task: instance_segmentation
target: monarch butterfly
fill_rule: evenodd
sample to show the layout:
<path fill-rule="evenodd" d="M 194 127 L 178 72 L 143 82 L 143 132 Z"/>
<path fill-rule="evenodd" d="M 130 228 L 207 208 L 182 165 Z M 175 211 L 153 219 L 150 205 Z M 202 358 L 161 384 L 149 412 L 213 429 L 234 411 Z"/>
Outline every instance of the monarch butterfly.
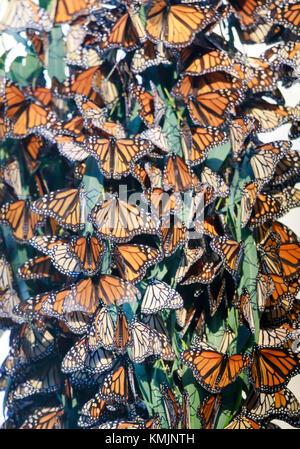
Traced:
<path fill-rule="evenodd" d="M 182 410 L 178 400 L 171 389 L 167 386 L 169 385 L 163 383 L 160 387 L 160 389 L 165 410 L 169 428 L 174 429 L 178 429 L 179 424 L 182 418 Z"/>
<path fill-rule="evenodd" d="M 163 253 L 156 249 L 149 246 L 137 244 L 121 244 L 113 249 L 113 254 L 119 271 L 122 278 L 130 282 L 135 283 L 142 279 L 145 276 L 147 268 L 157 263 L 163 259 Z"/>
<path fill-rule="evenodd" d="M 112 368 L 114 356 L 109 352 L 100 348 L 95 351 L 91 352 L 88 351 L 88 340 L 86 336 L 76 342 L 66 354 L 63 359 L 61 367 L 62 372 L 68 374 L 79 370 L 86 369 L 91 371 L 94 373 L 102 373 Z"/>
<path fill-rule="evenodd" d="M 262 317 L 262 321 L 265 326 L 280 325 L 287 322 L 291 316 L 293 322 L 295 318 L 292 311 L 296 300 L 295 301 L 294 295 L 290 294 L 285 294 L 277 304 L 272 304 L 266 308 Z"/>
<path fill-rule="evenodd" d="M 280 240 L 276 234 L 271 233 L 268 238 L 263 245 L 259 245 L 257 246 L 259 258 L 261 264 L 265 272 L 279 276 L 283 275 L 282 274 L 282 262 L 279 256 L 279 246 Z"/>
<path fill-rule="evenodd" d="M 225 51 L 215 48 L 207 48 L 203 47 L 195 45 L 184 49 L 182 51 L 181 57 L 185 67 L 184 72 L 185 74 L 194 76 L 203 75 L 207 73 L 215 72 L 220 71 L 230 71 L 233 65 L 233 61 L 228 55 Z M 195 54 L 191 51 L 194 47 L 195 50 L 203 50 L 204 53 L 200 55 L 195 57 Z M 190 57 L 193 57 L 192 61 L 188 64 Z"/>
<path fill-rule="evenodd" d="M 0 292 L 0 317 L 6 319 L 10 320 L 14 323 L 22 323 L 23 321 L 20 317 L 19 315 L 14 313 L 14 308 L 20 303 L 20 299 L 17 293 L 14 289 L 10 288 L 8 288 L 5 290 Z"/>
<path fill-rule="evenodd" d="M 13 122 L 12 131 L 13 136 L 17 138 L 26 137 L 28 134 L 40 129 L 41 127 L 45 127 L 56 120 L 54 113 L 49 111 L 44 107 L 44 103 L 48 104 L 48 102 L 43 94 L 39 95 L 39 91 L 34 92 L 35 102 L 30 102 L 23 92 L 14 84 L 8 81 L 5 88 L 5 101 L 6 117 Z"/>
<path fill-rule="evenodd" d="M 242 101 L 242 95 L 241 90 L 237 91 L 225 90 L 218 90 L 220 91 L 206 92 L 194 98 L 190 98 L 188 104 L 188 108 L 191 118 L 196 125 L 207 127 L 211 126 L 217 128 L 224 124 L 226 120 L 226 114 L 230 108 L 232 108 L 237 103 Z"/>
<path fill-rule="evenodd" d="M 90 350 L 94 351 L 101 347 L 111 351 L 114 347 L 115 326 L 113 321 L 109 310 L 107 306 L 103 306 L 97 311 L 89 328 L 88 339 L 88 345 Z"/>
<path fill-rule="evenodd" d="M 33 247 L 47 255 L 49 255 L 53 249 L 59 245 L 63 245 L 63 244 L 67 243 L 67 239 L 63 238 L 59 238 L 58 236 L 54 235 L 55 236 L 45 234 L 41 236 L 35 236 L 31 238 L 29 242 Z"/>
<path fill-rule="evenodd" d="M 172 360 L 173 361 L 174 360 L 176 356 L 171 344 L 170 343 L 167 336 L 163 333 L 158 332 L 156 329 L 153 329 L 153 338 L 154 339 L 150 340 L 151 352 L 153 355 L 168 361 Z M 150 315 L 151 317 L 155 317 L 155 315 Z M 144 321 L 145 323 L 145 318 Z"/>
<path fill-rule="evenodd" d="M 27 29 L 26 31 L 26 35 L 29 40 L 30 40 L 34 50 L 36 54 L 40 61 L 44 64 L 45 57 L 44 52 L 44 41 L 46 34 L 33 31 L 34 30 Z"/>
<path fill-rule="evenodd" d="M 272 275 L 267 275 L 262 273 L 258 273 L 257 278 L 256 284 L 257 294 L 257 298 L 258 310 L 262 312 L 263 312 L 265 308 L 268 303 L 268 299 L 273 292 L 275 288 L 275 284 L 274 284 Z"/>
<path fill-rule="evenodd" d="M 163 64 L 170 65 L 171 63 L 166 54 L 164 50 L 160 45 L 156 46 L 156 45 L 148 39 L 144 42 L 142 47 L 135 50 L 131 63 L 130 69 L 134 74 L 138 74 L 144 71 L 148 68 L 152 66 L 157 66 Z"/>
<path fill-rule="evenodd" d="M 128 346 L 132 345 L 131 336 L 129 330 L 128 322 L 126 316 L 122 310 L 118 310 L 117 320 L 115 329 L 114 340 L 114 347 L 115 351 L 119 353 L 124 354 Z"/>
<path fill-rule="evenodd" d="M 150 127 L 154 126 L 158 126 L 160 120 L 164 114 L 165 110 L 164 104 L 160 98 L 153 84 L 151 84 L 153 95 L 149 92 L 142 86 L 130 85 L 130 92 L 137 100 L 141 107 L 139 114 L 146 126 Z"/>
<path fill-rule="evenodd" d="M 95 311 L 99 303 L 99 299 L 93 286 L 90 278 L 89 278 L 62 290 L 52 293 L 42 302 L 41 307 L 43 313 L 47 316 L 51 316 L 59 320 L 63 321 L 72 332 L 78 334 L 82 334 L 87 331 L 89 324 L 90 317 Z"/>
<path fill-rule="evenodd" d="M 64 411 L 63 407 L 58 406 L 56 407 L 49 407 L 37 408 L 34 413 L 28 416 L 25 420 L 20 427 L 20 429 L 64 429 Z"/>
<path fill-rule="evenodd" d="M 298 277 L 300 266 L 299 267 L 300 255 L 300 245 L 298 241 L 293 243 L 285 243 L 279 245 L 279 257 L 281 261 L 283 274 L 285 277 L 290 279 Z"/>
<path fill-rule="evenodd" d="M 131 389 L 131 383 L 129 377 L 133 373 L 129 373 L 130 365 L 123 365 L 115 367 L 105 378 L 99 391 L 99 397 L 107 403 L 112 405 L 116 403 L 121 404 L 126 404 L 132 401 L 133 395 Z"/>
<path fill-rule="evenodd" d="M 80 162 L 75 166 L 75 167 L 73 171 L 73 177 L 78 180 L 81 181 L 82 181 L 83 177 L 85 173 L 86 167 L 86 162 L 84 161 Z"/>
<path fill-rule="evenodd" d="M 218 415 L 221 403 L 221 395 L 221 394 L 208 396 L 204 399 L 200 405 L 197 410 L 197 418 L 200 420 L 201 428 L 206 429 L 213 429 Z"/>
<path fill-rule="evenodd" d="M 161 235 L 162 245 L 162 249 L 166 257 L 168 257 L 176 251 L 179 246 L 183 246 L 188 240 L 188 231 L 186 227 L 182 221 L 178 217 L 174 216 L 174 218 L 170 224 L 170 219 L 163 219 L 160 229 Z"/>
<path fill-rule="evenodd" d="M 89 154 L 96 158 L 100 170 L 106 178 L 111 178 L 118 179 L 129 174 L 133 168 L 133 165 L 135 161 L 151 151 L 151 144 L 145 140 L 136 138 L 134 139 L 125 139 L 127 138 L 116 139 L 112 137 L 108 138 L 94 137 L 87 138 L 86 146 Z"/>
<path fill-rule="evenodd" d="M 52 282 L 62 282 L 62 278 L 57 271 L 53 268 L 51 260 L 49 256 L 38 256 L 28 260 L 18 268 L 18 276 L 25 280 L 37 279 L 50 278 Z"/>
<path fill-rule="evenodd" d="M 93 86 L 93 80 L 99 70 L 100 72 L 100 64 L 82 71 L 80 71 L 74 76 L 73 76 L 62 84 L 53 76 L 52 83 L 52 91 L 55 96 L 62 97 L 72 97 L 76 94 L 81 95 L 87 98 L 90 98 L 91 101 L 95 100 L 96 98 L 95 92 Z"/>
<path fill-rule="evenodd" d="M 105 401 L 100 398 L 98 392 L 93 398 L 86 402 L 80 412 L 80 416 L 78 422 L 78 427 L 83 427 L 90 426 L 95 424 L 99 421 L 102 416 L 107 416 L 108 412 L 107 406 Z"/>
<path fill-rule="evenodd" d="M 160 418 L 151 419 L 147 420 L 149 421 L 144 420 L 132 421 L 121 420 L 113 421 L 106 421 L 105 423 L 101 424 L 96 427 L 92 427 L 92 429 L 121 429 L 119 430 L 128 429 L 160 429 Z"/>
<path fill-rule="evenodd" d="M 191 133 L 191 138 L 190 145 L 188 145 L 186 150 L 185 159 L 190 166 L 197 165 L 203 162 L 206 158 L 209 150 L 222 144 L 226 142 L 227 138 L 225 133 L 215 128 L 191 127 L 190 131 Z"/>
<path fill-rule="evenodd" d="M 26 357 L 27 361 L 37 361 L 44 358 L 53 352 L 54 346 L 54 337 L 50 331 L 39 321 L 34 324 L 23 324 L 18 332 L 17 338 L 18 346 L 22 348 Z"/>
<path fill-rule="evenodd" d="M 162 42 L 168 47 L 186 47 L 193 39 L 195 34 L 203 29 L 207 24 L 213 20 L 215 13 L 210 9 L 192 4 L 185 4 L 169 5 L 163 0 L 161 1 L 157 0 L 154 1 L 150 10 L 147 15 L 146 30 L 149 39 L 157 43 Z"/>
<path fill-rule="evenodd" d="M 33 204 L 28 201 L 21 200 L 12 203 L 8 203 L 1 207 L 0 212 L 0 222 L 5 225 L 9 227 L 14 237 L 17 241 L 21 243 L 25 243 L 31 238 L 32 238 L 37 227 L 43 226 L 45 219 L 42 214 L 32 211 L 31 208 Z"/>
<path fill-rule="evenodd" d="M 296 279 L 288 280 L 283 277 L 271 274 L 270 276 L 271 282 L 273 287 L 268 296 L 266 300 L 266 307 L 275 307 L 279 305 L 285 297 L 289 297 L 291 295 L 295 296 L 298 290 L 298 283 Z"/>
<path fill-rule="evenodd" d="M 89 6 L 94 6 L 92 5 L 96 3 L 92 0 L 80 0 L 77 2 L 70 0 L 57 0 L 56 8 L 55 12 L 54 21 L 56 24 L 61 23 L 65 23 L 73 21 L 79 16 L 87 14 L 89 10 L 88 9 Z"/>
<path fill-rule="evenodd" d="M 282 211 L 282 202 L 281 198 L 274 198 L 269 194 L 260 192 L 262 185 L 262 181 L 254 181 L 245 186 L 242 192 L 241 206 L 242 212 L 242 228 L 248 223 L 250 229 L 252 229 L 271 219 L 273 219 L 281 215 Z"/>
<path fill-rule="evenodd" d="M 141 183 L 143 190 L 148 190 L 152 188 L 155 189 L 162 189 L 162 174 L 161 170 L 156 167 L 145 164 L 145 167 L 143 167 L 139 164 L 135 164 L 132 173 L 133 176 Z"/>
<path fill-rule="evenodd" d="M 271 91 L 275 90 L 276 86 L 276 75 L 268 62 L 262 60 L 258 58 L 248 57 L 245 62 L 242 58 L 242 63 L 235 64 L 234 69 L 240 74 L 242 78 L 246 76 L 246 83 L 249 89 L 251 89 L 253 93 Z M 249 77 L 248 73 L 251 74 Z"/>
<path fill-rule="evenodd" d="M 163 222 L 168 220 L 169 214 L 175 214 L 181 211 L 182 207 L 182 201 L 179 192 L 167 192 L 161 188 L 155 188 L 144 191 L 144 197 L 150 201 L 151 209 L 151 213 L 157 217 L 163 220 Z"/>
<path fill-rule="evenodd" d="M 156 335 L 149 326 L 144 323 L 139 321 L 134 317 L 130 324 L 130 328 L 131 344 L 129 348 L 129 355 L 131 360 L 135 363 L 142 363 L 145 359 L 153 354 L 153 341 L 156 337 Z"/>
<path fill-rule="evenodd" d="M 54 218 L 61 226 L 76 231 L 83 229 L 86 221 L 86 211 L 85 189 L 83 185 L 78 189 L 71 189 L 67 188 L 51 192 L 38 199 L 31 204 L 31 208 L 35 213 Z"/>
<path fill-rule="evenodd" d="M 208 167 L 204 166 L 200 176 L 201 183 L 204 188 L 204 203 L 210 203 L 216 197 L 220 197 L 224 198 L 228 197 L 230 193 L 230 189 L 226 182 L 224 181 L 222 177 Z M 200 194 L 203 195 L 203 193 L 200 189 Z M 206 198 L 207 192 L 208 194 L 208 198 Z"/>
<path fill-rule="evenodd" d="M 56 143 L 60 154 L 69 159 L 70 161 L 75 162 L 79 161 L 80 162 L 85 161 L 89 155 L 89 154 L 84 147 L 84 145 L 78 142 L 73 138 L 69 136 L 65 136 L 55 135 L 53 139 Z"/>
<path fill-rule="evenodd" d="M 65 313 L 68 313 L 76 311 L 80 311 L 89 314 L 93 314 L 96 310 L 100 302 L 96 286 L 92 282 L 91 278 L 84 279 L 64 289 L 58 291 L 51 294 L 47 302 L 42 305 L 43 313 L 50 312 L 52 316 L 59 318 Z"/>
<path fill-rule="evenodd" d="M 225 295 L 225 289 L 226 283 L 225 276 L 220 282 L 220 278 L 219 276 L 213 280 L 212 283 L 207 286 L 207 290 L 209 302 L 210 316 L 214 316 L 221 302 L 221 301 Z"/>
<path fill-rule="evenodd" d="M 262 145 L 255 149 L 255 154 L 251 157 L 250 162 L 254 175 L 256 179 L 260 179 L 266 181 L 272 178 L 274 173 L 278 162 L 284 157 L 291 146 L 291 143 L 288 141 L 276 141 L 269 144 Z"/>
<path fill-rule="evenodd" d="M 106 107 L 104 107 L 104 101 L 100 98 L 96 101 L 89 99 L 82 95 L 76 94 L 74 98 L 77 106 L 84 119 L 84 123 L 87 129 L 90 124 L 105 131 L 105 122 L 108 112 Z"/>
<path fill-rule="evenodd" d="M 21 3 L 15 0 L 9 3 L 8 3 L 0 24 L 0 28 L 2 31 L 9 30 L 21 31 L 28 28 L 49 32 L 51 31 L 53 24 L 49 16 L 45 10 L 36 5 L 33 1 L 29 0 L 22 0 Z"/>
<path fill-rule="evenodd" d="M 141 313 L 148 314 L 153 314 L 165 309 L 178 309 L 183 307 L 183 300 L 180 294 L 176 290 L 169 287 L 169 285 L 164 282 L 160 281 L 156 279 L 152 279 L 149 283 L 145 292 L 141 305 Z"/>
<path fill-rule="evenodd" d="M 229 356 L 227 353 L 223 354 L 208 346 L 203 348 L 201 346 L 195 349 L 189 349 L 180 354 L 180 360 L 192 370 L 194 376 L 201 386 L 212 393 L 218 393 L 225 387 L 236 380 L 240 373 L 248 367 L 252 359 L 248 354 L 237 354 Z"/>
<path fill-rule="evenodd" d="M 14 191 L 18 198 L 22 198 L 22 192 L 21 179 L 20 166 L 18 160 L 15 159 L 9 163 L 3 166 L 0 166 L 0 179 L 2 180 L 8 185 L 13 188 Z"/>
<path fill-rule="evenodd" d="M 11 266 L 3 254 L 0 258 L 0 290 L 3 291 L 7 289 L 8 288 L 12 288 L 13 278 L 13 274 Z"/>
<path fill-rule="evenodd" d="M 133 236 L 145 233 L 150 234 L 156 233 L 159 223 L 145 211 L 145 209 L 141 207 L 137 208 L 137 207 L 119 199 L 116 195 L 114 195 L 100 203 L 96 204 L 90 213 L 88 219 L 95 227 L 98 235 L 117 242 L 125 242 L 131 239 Z"/>
<path fill-rule="evenodd" d="M 22 142 L 22 147 L 24 151 L 25 161 L 30 173 L 34 173 L 39 166 L 40 162 L 38 158 L 44 147 L 44 141 L 42 136 L 32 134 L 25 138 Z"/>
<path fill-rule="evenodd" d="M 241 25 L 242 29 L 251 25 L 255 24 L 257 20 L 258 8 L 264 4 L 264 2 L 260 0 L 240 1 L 242 0 L 230 0 L 230 4 L 232 5 L 234 13 Z"/>
<path fill-rule="evenodd" d="M 101 265 L 105 247 L 104 243 L 100 241 L 94 236 L 90 236 L 88 233 L 86 237 L 73 237 L 69 244 L 69 248 L 70 252 L 74 254 L 78 258 L 82 271 L 89 276 L 96 274 L 99 270 Z"/>
<path fill-rule="evenodd" d="M 205 254 L 190 267 L 185 276 L 181 282 L 181 285 L 188 285 L 192 283 L 197 283 L 210 284 L 218 273 L 222 265 L 222 260 L 214 253 L 209 254 Z"/>
<path fill-rule="evenodd" d="M 243 404 L 243 408 L 245 409 L 248 417 L 259 422 L 264 419 L 273 417 L 274 418 L 282 419 L 295 426 L 295 425 L 299 411 L 299 402 L 289 389 L 285 388 L 275 393 L 268 394 L 252 390 Z"/>
<path fill-rule="evenodd" d="M 294 42 L 286 42 L 283 44 L 277 44 L 266 50 L 263 56 L 265 59 L 273 63 L 282 63 L 288 66 L 290 66 L 296 70 L 297 68 L 297 62 L 299 57 L 299 53 L 300 45 L 299 41 Z"/>
<path fill-rule="evenodd" d="M 138 45 L 140 41 L 142 42 L 146 40 L 146 35 L 144 27 L 138 13 L 133 13 L 132 9 L 127 5 L 127 11 L 115 24 L 110 31 L 108 35 L 105 40 L 101 43 L 100 47 L 102 50 L 112 48 L 123 48 L 127 51 L 134 50 Z"/>
<path fill-rule="evenodd" d="M 277 23 L 287 28 L 296 34 L 299 34 L 300 14 L 300 10 L 299 3 L 292 3 L 287 5 L 275 4 L 270 4 L 269 16 L 272 23 Z"/>
<path fill-rule="evenodd" d="M 226 429 L 235 430 L 256 429 L 260 429 L 262 428 L 260 424 L 253 420 L 249 418 L 242 413 L 233 418 L 230 422 L 225 428 Z"/>
<path fill-rule="evenodd" d="M 169 146 L 166 132 L 159 126 L 154 126 L 142 132 L 140 136 L 143 139 L 150 141 L 150 143 L 156 147 L 160 150 L 165 154 L 169 152 Z M 151 152 L 153 152 L 153 148 L 151 146 Z M 159 155 L 160 157 L 160 152 Z"/>
<path fill-rule="evenodd" d="M 253 355 L 253 361 L 249 370 L 249 380 L 257 391 L 270 394 L 281 390 L 288 382 L 291 377 L 298 372 L 299 366 L 297 356 L 287 349 L 279 348 L 261 348 L 255 345 Z"/>
<path fill-rule="evenodd" d="M 164 170 L 163 179 L 164 186 L 166 190 L 171 189 L 176 192 L 180 192 L 189 190 L 198 185 L 199 181 L 196 176 L 189 168 L 185 163 L 180 156 L 173 154 L 169 156 Z"/>
<path fill-rule="evenodd" d="M 259 122 L 253 117 L 237 117 L 231 121 L 230 130 L 230 141 L 231 141 L 233 157 L 237 159 L 243 150 L 245 142 L 247 141 L 249 135 L 253 134 L 257 130 Z"/>
<path fill-rule="evenodd" d="M 28 298 L 26 301 L 22 301 L 14 307 L 14 313 L 19 316 L 26 321 L 38 320 L 42 320 L 45 315 L 42 309 L 42 305 L 49 297 L 51 293 L 46 291 L 45 293 L 36 295 L 36 296 Z"/>
<path fill-rule="evenodd" d="M 214 72 L 205 75 L 199 76 L 192 76 L 186 75 L 182 77 L 179 81 L 174 87 L 172 91 L 172 95 L 181 100 L 187 103 L 190 98 L 195 98 L 207 93 L 229 90 L 242 89 L 242 82 L 238 79 L 223 72 Z"/>
<path fill-rule="evenodd" d="M 259 332 L 258 341 L 258 345 L 261 347 L 282 347 L 282 345 L 292 338 L 294 330 L 285 324 L 279 327 L 261 328 Z"/>
<path fill-rule="evenodd" d="M 237 273 L 239 268 L 240 261 L 243 253 L 244 247 L 244 242 L 239 243 L 234 240 L 229 236 L 222 236 L 216 237 L 212 240 L 211 244 L 211 248 L 220 255 L 224 264 L 226 269 L 233 275 Z"/>
<path fill-rule="evenodd" d="M 15 402 L 21 400 L 25 399 L 37 394 L 42 394 L 54 392 L 59 390 L 61 384 L 62 378 L 58 363 L 57 364 L 46 365 L 36 369 L 29 377 L 28 379 L 22 382 L 17 384 L 16 387 L 9 392 L 7 401 L 8 403 L 8 407 L 12 407 Z"/>
<path fill-rule="evenodd" d="M 204 252 L 204 248 L 203 247 L 199 247 L 195 248 L 184 247 L 183 249 L 183 253 L 180 260 L 177 270 L 175 274 L 175 279 L 176 283 L 179 283 L 185 276 L 189 269 L 197 260 L 201 258 Z"/>
<path fill-rule="evenodd" d="M 92 86 L 96 93 L 97 93 L 103 98 L 104 102 L 107 106 L 112 107 L 116 102 L 118 98 L 118 92 L 117 85 L 107 77 L 105 75 L 105 70 L 103 74 L 99 69 L 95 74 L 92 80 Z M 97 56 L 99 55 L 95 52 Z M 105 69 L 103 66 L 101 68 Z"/>
<path fill-rule="evenodd" d="M 135 301 L 141 298 L 141 294 L 139 290 L 134 286 L 130 283 L 118 277 L 106 274 L 100 276 L 98 284 L 98 292 L 99 296 L 105 305 L 109 306 L 113 304 L 119 306 L 126 302 L 130 302 Z"/>
<path fill-rule="evenodd" d="M 270 191 L 273 193 L 271 193 L 275 199 L 281 200 L 281 211 L 278 215 L 283 215 L 288 212 L 293 208 L 299 206 L 300 202 L 300 189 L 297 189 L 290 186 L 287 187 L 282 189 L 282 191 Z"/>
<path fill-rule="evenodd" d="M 1 117 L 0 120 L 0 141 L 4 140 L 10 135 L 12 126 L 11 122 L 5 117 Z M 1 99 L 0 102 L 1 104 Z"/>
<path fill-rule="evenodd" d="M 247 117 L 253 117 L 258 121 L 259 125 L 258 132 L 267 132 L 275 130 L 278 127 L 285 123 L 289 120 L 289 114 L 287 110 L 282 106 L 276 104 L 272 104 L 267 102 L 263 100 L 256 100 L 254 104 L 249 103 L 245 110 L 241 115 L 245 115 Z"/>

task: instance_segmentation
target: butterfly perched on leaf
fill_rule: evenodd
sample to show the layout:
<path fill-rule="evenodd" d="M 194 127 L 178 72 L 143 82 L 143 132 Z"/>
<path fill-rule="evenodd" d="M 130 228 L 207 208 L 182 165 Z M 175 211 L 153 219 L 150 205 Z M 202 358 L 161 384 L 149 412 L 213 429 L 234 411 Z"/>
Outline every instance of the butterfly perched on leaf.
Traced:
<path fill-rule="evenodd" d="M 218 393 L 225 387 L 236 380 L 240 373 L 248 367 L 252 360 L 251 356 L 246 354 L 240 354 L 230 355 L 222 353 L 207 345 L 201 346 L 183 351 L 180 356 L 181 361 L 192 370 L 194 376 L 201 386 L 212 393 Z"/>
<path fill-rule="evenodd" d="M 55 219 L 61 226 L 68 228 L 74 231 L 81 229 L 84 227 L 86 220 L 86 212 L 85 210 L 86 206 L 85 189 L 83 185 L 80 189 L 69 189 L 67 188 L 51 192 L 38 199 L 31 204 L 31 208 L 36 214 L 40 214 L 43 216 L 48 216 Z"/>
<path fill-rule="evenodd" d="M 141 312 L 147 314 L 152 314 L 164 309 L 180 309 L 183 305 L 183 300 L 179 293 L 175 290 L 171 288 L 164 282 L 153 279 L 149 283 L 145 292 L 141 305 Z"/>
<path fill-rule="evenodd" d="M 215 237 L 211 243 L 212 250 L 219 254 L 223 261 L 225 268 L 232 274 L 238 273 L 239 266 L 241 259 L 244 247 L 244 242 L 239 243 L 237 242 L 229 236 L 221 236 L 219 237 Z"/>
<path fill-rule="evenodd" d="M 145 208 L 135 206 L 122 200 L 115 195 L 95 205 L 91 211 L 89 216 L 89 220 L 94 226 L 98 235 L 105 238 L 118 242 L 125 242 L 131 239 L 133 236 L 145 233 L 146 234 L 152 234 L 157 232 L 158 228 L 158 222 L 146 212 Z"/>
<path fill-rule="evenodd" d="M 164 405 L 169 426 L 172 429 L 177 429 L 182 417 L 182 410 L 180 406 L 179 402 L 174 393 L 168 386 L 167 384 L 162 384 L 160 388 L 161 393 L 162 397 L 162 401 Z"/>
<path fill-rule="evenodd" d="M 35 232 L 36 228 L 42 226 L 45 221 L 45 217 L 38 212 L 32 211 L 31 208 L 34 203 L 28 201 L 21 200 L 11 203 L 7 203 L 2 206 L 0 210 L 0 222 L 5 225 L 8 226 L 16 240 L 21 243 L 26 243 L 29 239 L 33 237 Z"/>
<path fill-rule="evenodd" d="M 117 267 L 122 278 L 130 282 L 135 283 L 142 279 L 145 276 L 147 268 L 159 262 L 163 259 L 163 253 L 157 249 L 146 245 L 136 244 L 121 244 L 114 247 L 113 254 Z"/>
<path fill-rule="evenodd" d="M 299 366 L 297 355 L 287 349 L 281 348 L 263 347 L 261 348 L 255 345 L 253 355 L 253 361 L 249 369 L 249 380 L 257 391 L 267 393 L 272 393 L 281 390 L 288 382 L 290 378 L 298 372 Z"/>
<path fill-rule="evenodd" d="M 127 176 L 133 168 L 134 162 L 151 151 L 152 147 L 148 140 L 136 138 L 125 138 L 117 139 L 113 137 L 106 137 L 92 137 L 87 140 L 86 145 L 87 150 L 97 161 L 100 170 L 106 178 L 110 178 L 119 179 L 123 176 Z"/>
<path fill-rule="evenodd" d="M 211 395 L 206 397 L 201 403 L 197 410 L 197 416 L 199 419 L 201 424 L 201 428 L 206 429 L 213 429 L 218 415 L 221 403 L 221 395 L 217 395 Z"/>
<path fill-rule="evenodd" d="M 33 414 L 29 415 L 22 424 L 20 428 L 23 429 L 60 429 L 64 428 L 64 409 L 59 406 L 55 407 L 44 407 L 36 409 Z"/>
<path fill-rule="evenodd" d="M 205 27 L 214 17 L 214 12 L 210 9 L 193 4 L 183 3 L 169 6 L 165 1 L 161 1 L 155 0 L 146 17 L 146 31 L 150 40 L 157 43 L 162 42 L 167 46 L 178 48 L 187 46 L 192 40 L 195 34 Z"/>

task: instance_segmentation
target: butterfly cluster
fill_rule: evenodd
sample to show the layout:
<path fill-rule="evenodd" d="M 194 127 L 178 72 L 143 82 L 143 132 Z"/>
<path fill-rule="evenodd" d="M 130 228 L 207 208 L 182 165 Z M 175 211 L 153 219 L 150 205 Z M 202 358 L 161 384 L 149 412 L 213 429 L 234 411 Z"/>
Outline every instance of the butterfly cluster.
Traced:
<path fill-rule="evenodd" d="M 61 0 L 51 1 L 11 0 L 0 20 L 0 30 L 21 38 L 37 68 L 25 82 L 14 67 L 0 72 L 0 239 L 0 328 L 10 330 L 10 350 L 0 369 L 0 388 L 6 392 L 5 403 L 7 418 L 2 428 L 42 429 L 67 428 L 117 429 L 272 428 L 274 417 L 300 427 L 300 404 L 286 385 L 299 371 L 299 304 L 300 242 L 295 233 L 280 222 L 280 218 L 300 204 L 300 157 L 292 142 L 299 136 L 300 108 L 286 105 L 281 90 L 299 83 L 300 65 L 299 25 L 300 5 L 294 0 L 283 3 L 276 0 L 175 0 L 111 0 Z M 262 56 L 249 57 L 234 46 L 235 38 L 244 44 L 271 43 Z M 264 134 L 285 124 L 290 124 L 289 140 L 267 140 Z"/>

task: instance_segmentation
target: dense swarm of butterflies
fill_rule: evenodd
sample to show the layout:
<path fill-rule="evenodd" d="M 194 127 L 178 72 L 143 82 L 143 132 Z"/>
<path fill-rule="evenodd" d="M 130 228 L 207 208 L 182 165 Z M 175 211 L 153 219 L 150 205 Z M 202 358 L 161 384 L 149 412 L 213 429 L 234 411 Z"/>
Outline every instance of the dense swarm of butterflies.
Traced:
<path fill-rule="evenodd" d="M 296 185 L 300 176 L 300 157 L 291 142 L 300 135 L 300 108 L 286 106 L 280 88 L 300 82 L 299 2 L 271 0 L 111 0 L 50 0 L 47 10 L 30 0 L 10 0 L 0 21 L 1 32 L 19 34 L 43 69 L 26 87 L 7 74 L 0 78 L 0 135 L 1 143 L 0 192 L 1 254 L 0 265 L 0 327 L 10 330 L 10 350 L 0 370 L 0 388 L 6 391 L 7 418 L 2 427 L 27 429 L 80 428 L 114 429 L 201 428 L 253 429 L 274 427 L 274 417 L 300 427 L 300 404 L 286 385 L 299 370 L 299 305 L 300 241 L 279 219 L 300 204 L 300 191 Z M 66 79 L 46 79 L 53 30 L 64 30 L 65 65 Z M 226 27 L 236 31 L 241 44 L 267 43 L 270 47 L 259 57 L 249 57 L 239 51 L 218 32 Z M 291 140 L 261 141 L 262 134 L 289 122 Z M 125 186 L 128 194 L 139 194 L 139 205 L 123 196 L 119 186 Z"/>

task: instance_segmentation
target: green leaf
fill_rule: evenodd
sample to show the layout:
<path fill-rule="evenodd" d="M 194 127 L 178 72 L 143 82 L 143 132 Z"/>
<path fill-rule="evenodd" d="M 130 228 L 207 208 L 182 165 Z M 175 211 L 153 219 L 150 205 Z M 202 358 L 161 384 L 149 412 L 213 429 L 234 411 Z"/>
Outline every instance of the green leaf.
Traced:
<path fill-rule="evenodd" d="M 38 58 L 34 55 L 29 54 L 25 57 L 19 56 L 14 60 L 10 66 L 9 72 L 9 76 L 12 80 L 12 81 L 16 82 L 21 86 L 27 86 L 29 81 L 34 84 L 34 80 L 36 80 L 41 74 L 43 70 L 43 67 Z"/>
<path fill-rule="evenodd" d="M 48 69 L 48 73 L 50 78 L 55 76 L 59 82 L 63 82 L 66 78 L 65 70 L 64 55 L 65 57 L 64 48 L 64 43 L 62 30 L 60 26 L 55 26 L 50 33 L 49 46 Z"/>
<path fill-rule="evenodd" d="M 165 118 L 164 123 L 162 129 L 166 132 L 167 140 L 170 151 L 182 156 L 182 150 L 180 136 L 180 131 L 178 122 L 178 118 L 175 113 L 173 108 L 171 105 L 167 105 L 165 114 Z"/>
<path fill-rule="evenodd" d="M 207 158 L 205 162 L 205 165 L 215 171 L 218 171 L 224 162 L 228 155 L 231 150 L 231 144 L 230 142 L 226 142 L 226 143 L 220 146 L 215 147 L 210 150 L 209 150 Z"/>
<path fill-rule="evenodd" d="M 182 383 L 185 390 L 188 394 L 190 399 L 190 409 L 191 425 L 191 429 L 200 429 L 200 422 L 196 415 L 197 415 L 197 410 L 199 406 L 205 395 L 205 390 L 200 387 L 194 377 L 191 370 L 184 365 L 182 372 L 183 372 L 182 379 Z"/>
<path fill-rule="evenodd" d="M 91 156 L 86 159 L 86 167 L 82 182 L 85 186 L 87 201 L 87 214 L 89 214 L 91 210 L 100 199 L 104 199 L 103 176 L 100 171 L 98 167 L 97 161 Z"/>

